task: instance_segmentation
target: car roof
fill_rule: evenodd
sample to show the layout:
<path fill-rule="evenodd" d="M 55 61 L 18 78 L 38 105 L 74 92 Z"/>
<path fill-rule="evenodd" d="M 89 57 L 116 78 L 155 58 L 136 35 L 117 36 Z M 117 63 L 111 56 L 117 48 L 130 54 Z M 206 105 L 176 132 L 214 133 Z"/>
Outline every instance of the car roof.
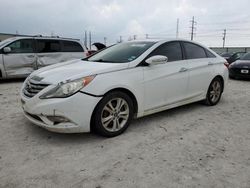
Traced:
<path fill-rule="evenodd" d="M 200 46 L 204 48 L 209 49 L 208 47 L 198 42 L 185 39 L 179 38 L 168 38 L 166 39 L 146 39 L 138 40 L 126 41 L 129 42 L 154 42 L 159 44 L 159 43 L 161 44 L 167 42 L 177 41 L 184 42 L 188 42 L 199 45 Z"/>
<path fill-rule="evenodd" d="M 37 36 L 19 36 L 17 37 L 12 37 L 8 39 L 12 39 L 14 40 L 23 39 L 32 39 L 30 38 L 35 39 L 43 39 L 47 40 L 45 39 L 52 40 L 60 40 L 73 41 L 80 42 L 80 39 L 68 38 L 53 37 L 49 37 Z"/>

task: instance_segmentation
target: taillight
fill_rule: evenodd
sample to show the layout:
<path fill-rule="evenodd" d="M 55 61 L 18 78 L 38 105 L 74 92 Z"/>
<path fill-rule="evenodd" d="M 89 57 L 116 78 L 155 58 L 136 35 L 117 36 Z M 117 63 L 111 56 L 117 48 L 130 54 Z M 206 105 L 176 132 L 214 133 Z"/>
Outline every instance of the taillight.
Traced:
<path fill-rule="evenodd" d="M 227 62 L 225 62 L 224 65 L 228 68 L 230 64 Z"/>

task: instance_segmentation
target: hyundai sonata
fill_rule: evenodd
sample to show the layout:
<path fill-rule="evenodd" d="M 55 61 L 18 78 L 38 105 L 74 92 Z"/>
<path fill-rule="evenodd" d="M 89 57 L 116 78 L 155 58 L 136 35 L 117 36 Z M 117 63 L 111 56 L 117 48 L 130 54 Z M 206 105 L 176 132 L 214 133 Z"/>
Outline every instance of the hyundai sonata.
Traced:
<path fill-rule="evenodd" d="M 208 105 L 216 105 L 220 99 L 228 79 L 228 69 L 224 64 L 226 60 L 214 52 L 200 44 L 189 41 L 176 40 L 151 40 L 126 42 L 115 45 L 105 49 L 87 58 L 80 60 L 75 60 L 43 68 L 32 73 L 25 81 L 21 90 L 21 98 L 23 110 L 26 117 L 35 124 L 51 131 L 68 133 L 83 132 L 88 132 L 92 130 L 101 135 L 109 137 L 116 136 L 125 131 L 133 118 L 137 118 L 186 104 L 198 101 L 203 101 Z"/>

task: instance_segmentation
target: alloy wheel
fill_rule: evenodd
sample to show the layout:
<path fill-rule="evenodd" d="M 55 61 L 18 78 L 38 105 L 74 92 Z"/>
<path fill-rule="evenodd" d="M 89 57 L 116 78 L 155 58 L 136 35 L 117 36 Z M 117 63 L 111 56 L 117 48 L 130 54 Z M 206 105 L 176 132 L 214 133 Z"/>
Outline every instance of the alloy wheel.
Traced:
<path fill-rule="evenodd" d="M 221 86 L 220 82 L 216 80 L 216 81 L 213 82 L 211 86 L 210 93 L 209 98 L 210 96 L 210 100 L 214 103 L 215 103 L 219 100 L 221 93 Z"/>
<path fill-rule="evenodd" d="M 102 111 L 101 116 L 101 121 L 103 126 L 107 131 L 114 132 L 121 130 L 127 122 L 128 121 L 130 112 L 129 111 L 129 106 L 127 102 L 122 98 L 114 98 L 107 102 Z"/>

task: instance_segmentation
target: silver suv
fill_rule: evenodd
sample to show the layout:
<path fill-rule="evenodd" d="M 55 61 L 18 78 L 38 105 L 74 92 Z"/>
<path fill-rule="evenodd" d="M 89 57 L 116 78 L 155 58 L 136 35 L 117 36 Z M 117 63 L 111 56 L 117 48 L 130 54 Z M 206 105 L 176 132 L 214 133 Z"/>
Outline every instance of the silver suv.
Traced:
<path fill-rule="evenodd" d="M 0 42 L 0 78 L 17 78 L 26 77 L 33 71 L 45 66 L 70 60 L 74 59 L 78 59 L 86 57 L 87 51 L 86 47 L 81 44 L 79 40 L 54 37 L 44 37 L 40 36 L 38 37 L 18 37 L 10 38 Z"/>

